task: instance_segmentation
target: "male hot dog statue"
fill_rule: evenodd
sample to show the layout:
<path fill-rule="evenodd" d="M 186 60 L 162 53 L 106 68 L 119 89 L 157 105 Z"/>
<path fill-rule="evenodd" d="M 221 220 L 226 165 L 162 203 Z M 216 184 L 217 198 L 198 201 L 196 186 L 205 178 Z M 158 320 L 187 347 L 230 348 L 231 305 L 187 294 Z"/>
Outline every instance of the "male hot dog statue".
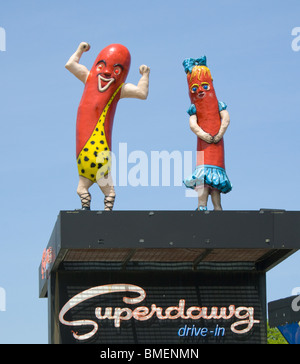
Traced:
<path fill-rule="evenodd" d="M 66 64 L 66 68 L 85 84 L 83 94 L 78 108 L 76 128 L 76 153 L 79 181 L 77 192 L 81 200 L 82 210 L 90 210 L 91 196 L 89 189 L 94 183 L 98 184 L 104 195 L 104 210 L 109 211 L 113 209 L 115 198 L 115 191 L 111 175 L 111 140 L 114 116 L 118 101 L 122 98 L 136 98 L 145 100 L 148 96 L 149 78 L 150 68 L 144 65 L 140 66 L 141 77 L 137 85 L 125 83 L 130 67 L 131 56 L 127 48 L 119 44 L 112 44 L 104 48 L 97 57 L 90 71 L 83 65 L 79 63 L 82 54 L 90 49 L 90 44 L 82 42 Z"/>

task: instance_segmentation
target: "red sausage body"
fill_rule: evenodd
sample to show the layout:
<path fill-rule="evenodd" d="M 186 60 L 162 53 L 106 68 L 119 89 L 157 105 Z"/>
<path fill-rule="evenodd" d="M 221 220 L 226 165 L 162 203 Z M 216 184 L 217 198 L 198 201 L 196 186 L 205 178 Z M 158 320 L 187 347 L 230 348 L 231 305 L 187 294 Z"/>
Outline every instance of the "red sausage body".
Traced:
<path fill-rule="evenodd" d="M 210 73 L 207 67 L 198 67 L 195 71 L 187 75 L 189 87 L 189 93 L 191 101 L 195 106 L 196 108 L 197 123 L 204 131 L 212 136 L 216 135 L 219 131 L 221 123 L 218 102 Z M 223 138 L 217 143 L 208 143 L 197 137 L 197 151 L 204 152 L 204 157 L 202 153 L 198 153 L 197 165 L 208 165 L 217 166 L 225 169 L 224 154 L 224 143 Z M 209 88 L 208 90 L 204 88 Z"/>
<path fill-rule="evenodd" d="M 109 156 L 108 154 L 111 150 L 111 140 L 114 118 L 116 107 L 121 95 L 121 89 L 126 79 L 130 66 L 131 55 L 125 46 L 118 44 L 112 44 L 101 51 L 97 57 L 89 73 L 78 109 L 77 115 L 76 132 L 76 156 L 79 175 L 87 178 L 96 183 L 98 178 L 104 176 L 103 172 L 99 175 L 99 171 L 108 161 Z"/>

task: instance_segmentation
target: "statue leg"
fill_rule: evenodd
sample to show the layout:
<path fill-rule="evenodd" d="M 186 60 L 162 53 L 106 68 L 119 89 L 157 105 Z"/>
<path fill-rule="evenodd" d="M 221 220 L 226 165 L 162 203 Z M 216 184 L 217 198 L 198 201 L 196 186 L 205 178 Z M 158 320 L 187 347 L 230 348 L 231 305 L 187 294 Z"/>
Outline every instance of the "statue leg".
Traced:
<path fill-rule="evenodd" d="M 79 196 L 81 201 L 82 209 L 85 210 L 90 210 L 90 208 L 91 196 L 89 192 L 89 188 L 93 185 L 93 182 L 86 178 L 82 176 L 79 176 L 79 181 L 77 189 L 77 193 Z"/>
<path fill-rule="evenodd" d="M 112 177 L 110 173 L 109 173 L 104 177 L 103 177 L 96 182 L 99 186 L 105 197 L 104 200 L 104 210 L 107 211 L 111 211 L 113 208 L 115 200 L 116 195 L 113 183 Z"/>
<path fill-rule="evenodd" d="M 204 186 L 200 186 L 196 189 L 198 196 L 198 206 L 197 210 L 207 210 L 207 204 L 209 193 L 210 192 L 208 187 Z"/>
<path fill-rule="evenodd" d="M 221 201 L 221 194 L 219 190 L 215 189 L 214 188 L 211 192 L 211 197 L 214 208 L 214 210 L 222 210 Z"/>

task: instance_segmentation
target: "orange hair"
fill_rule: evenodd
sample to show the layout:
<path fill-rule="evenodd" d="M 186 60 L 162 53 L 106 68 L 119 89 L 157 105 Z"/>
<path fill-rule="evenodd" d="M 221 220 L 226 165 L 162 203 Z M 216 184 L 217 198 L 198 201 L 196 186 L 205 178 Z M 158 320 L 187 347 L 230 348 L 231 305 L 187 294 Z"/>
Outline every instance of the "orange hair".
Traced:
<path fill-rule="evenodd" d="M 203 75 L 204 77 L 208 77 L 212 80 L 213 80 L 211 74 L 211 73 L 208 67 L 202 65 L 200 66 L 194 66 L 190 75 L 190 80 L 191 80 L 196 77 L 197 77 L 199 81 L 200 79 L 203 71 Z"/>

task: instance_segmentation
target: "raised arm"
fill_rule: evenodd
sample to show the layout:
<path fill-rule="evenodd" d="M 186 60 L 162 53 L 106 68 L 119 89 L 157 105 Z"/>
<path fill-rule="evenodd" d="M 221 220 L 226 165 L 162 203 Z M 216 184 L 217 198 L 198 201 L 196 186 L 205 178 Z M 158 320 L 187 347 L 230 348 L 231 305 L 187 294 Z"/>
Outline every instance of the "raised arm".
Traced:
<path fill-rule="evenodd" d="M 197 116 L 195 115 L 191 115 L 189 121 L 191 130 L 201 139 L 210 144 L 214 141 L 213 137 L 208 133 L 203 130 L 197 123 Z"/>
<path fill-rule="evenodd" d="M 135 85 L 128 83 L 124 84 L 122 88 L 120 98 L 136 98 L 144 100 L 147 99 L 149 86 L 149 78 L 150 68 L 145 65 L 141 65 L 143 66 L 140 66 L 139 70 L 142 76 L 141 77 L 137 85 Z"/>
<path fill-rule="evenodd" d="M 89 50 L 90 49 L 90 45 L 85 42 L 81 42 L 76 51 L 70 58 L 66 64 L 65 67 L 67 69 L 72 73 L 80 80 L 85 84 L 86 81 L 89 73 L 88 69 L 83 65 L 79 64 L 80 59 L 83 53 Z"/>
<path fill-rule="evenodd" d="M 214 136 L 213 141 L 214 143 L 218 143 L 223 137 L 228 127 L 230 122 L 230 118 L 229 114 L 227 110 L 222 110 L 221 112 L 220 110 L 221 124 L 221 125 L 218 133 Z"/>

